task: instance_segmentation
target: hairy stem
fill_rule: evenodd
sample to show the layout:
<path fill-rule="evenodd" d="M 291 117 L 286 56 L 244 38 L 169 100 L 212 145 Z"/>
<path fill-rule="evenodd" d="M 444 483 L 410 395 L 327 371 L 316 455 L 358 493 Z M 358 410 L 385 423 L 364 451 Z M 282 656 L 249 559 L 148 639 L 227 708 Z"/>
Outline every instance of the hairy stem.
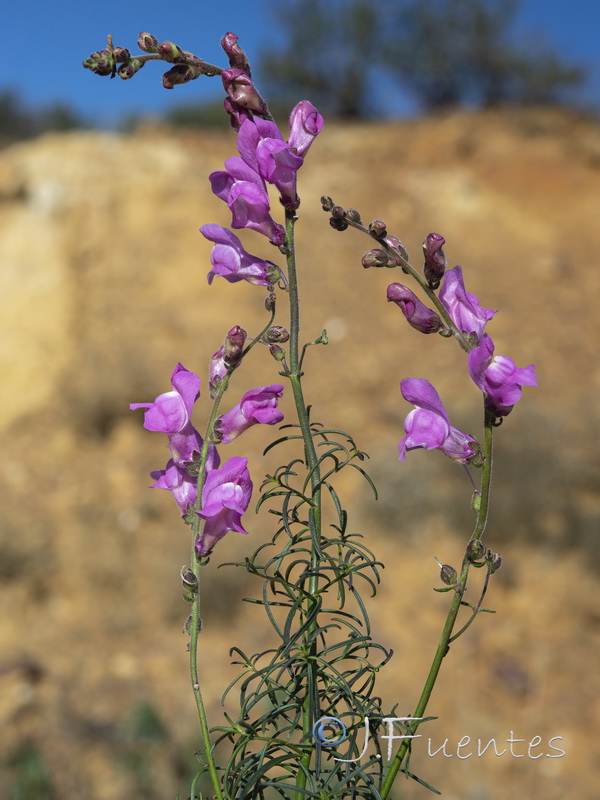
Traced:
<path fill-rule="evenodd" d="M 454 595 L 432 663 L 413 717 L 418 720 L 424 716 L 444 658 L 448 653 L 453 631 L 466 588 L 469 571 L 471 564 L 465 553 L 459 579 L 456 586 Z M 481 478 L 481 500 L 472 539 L 480 539 L 485 529 L 488 514 L 492 467 L 493 418 L 485 411 L 483 455 L 484 459 Z M 384 799 L 388 797 L 397 774 L 401 767 L 410 746 L 411 739 L 404 739 L 391 765 L 381 790 L 381 795 Z M 418 728 L 419 722 L 413 724 L 413 732 Z"/>
<path fill-rule="evenodd" d="M 309 582 L 309 593 L 314 599 L 318 589 L 317 569 L 320 555 L 321 521 L 321 480 L 319 464 L 310 427 L 309 417 L 303 393 L 299 343 L 300 321 L 299 293 L 296 266 L 294 236 L 295 213 L 286 209 L 287 261 L 289 286 L 288 288 L 290 311 L 289 372 L 298 420 L 304 442 L 306 466 L 310 476 L 312 492 L 312 503 L 309 513 L 309 522 L 312 536 L 311 575 Z M 307 688 L 303 710 L 303 732 L 305 740 L 310 737 L 315 715 L 311 694 Z M 309 752 L 300 759 L 304 769 L 300 769 L 297 778 L 297 785 L 300 790 L 306 786 L 306 770 L 310 767 L 311 753 Z M 305 634 L 305 642 L 310 638 L 317 623 L 315 621 Z M 308 660 L 308 669 L 316 670 L 314 659 Z M 307 613 L 310 614 L 315 601 L 311 599 Z M 296 800 L 300 800 L 303 796 L 302 792 L 296 792 Z M 306 685 L 314 684 L 314 680 Z"/>

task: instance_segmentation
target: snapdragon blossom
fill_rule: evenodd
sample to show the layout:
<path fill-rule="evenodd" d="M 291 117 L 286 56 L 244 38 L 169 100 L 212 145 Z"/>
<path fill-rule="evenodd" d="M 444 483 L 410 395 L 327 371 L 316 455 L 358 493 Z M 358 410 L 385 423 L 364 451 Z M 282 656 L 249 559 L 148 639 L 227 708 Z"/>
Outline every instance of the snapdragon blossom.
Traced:
<path fill-rule="evenodd" d="M 307 100 L 303 100 L 298 103 L 291 112 L 289 121 L 290 125 L 290 134 L 288 138 L 288 145 L 299 157 L 304 157 L 316 137 L 322 129 L 324 124 L 324 119 L 311 102 Z"/>
<path fill-rule="evenodd" d="M 279 280 L 281 274 L 277 266 L 250 254 L 244 249 L 239 238 L 230 231 L 217 224 L 212 223 L 201 226 L 200 231 L 205 238 L 215 243 L 210 256 L 213 267 L 208 274 L 208 283 L 211 284 L 215 276 L 223 276 L 228 282 L 233 283 L 243 280 L 255 285 L 271 286 Z"/>
<path fill-rule="evenodd" d="M 239 156 L 233 156 L 225 161 L 225 171 L 217 171 L 210 174 L 209 178 L 213 193 L 226 202 L 232 213 L 232 228 L 249 228 L 263 234 L 275 245 L 282 245 L 285 240 L 285 229 L 270 216 L 270 203 L 264 182 L 260 175 Z"/>
<path fill-rule="evenodd" d="M 270 121 L 259 118 L 247 120 L 240 127 L 237 140 L 238 151 L 245 162 L 252 168 L 257 171 L 264 180 L 276 186 L 280 193 L 282 202 L 287 208 L 296 209 L 299 205 L 299 201 L 296 191 L 297 172 L 303 163 L 303 158 L 293 153 L 285 142 L 276 124 Z"/>
<path fill-rule="evenodd" d="M 284 386 L 275 384 L 270 386 L 257 387 L 246 392 L 239 403 L 228 412 L 215 421 L 214 431 L 220 442 L 226 445 L 250 427 L 258 423 L 273 425 L 281 421 L 284 415 L 277 407 L 278 399 L 282 396 Z"/>
<path fill-rule="evenodd" d="M 424 379 L 408 378 L 401 381 L 401 391 L 404 398 L 416 407 L 407 416 L 404 423 L 406 435 L 398 445 L 400 461 L 404 461 L 406 452 L 413 449 L 422 448 L 428 450 L 439 449 L 451 460 L 465 464 L 474 459 L 480 452 L 479 444 L 476 439 L 451 426 L 448 415 L 436 390 L 430 382 Z"/>
<path fill-rule="evenodd" d="M 152 488 L 159 488 L 171 491 L 172 495 L 180 509 L 183 516 L 187 513 L 190 505 L 195 503 L 197 495 L 197 478 L 190 475 L 185 467 L 178 464 L 172 459 L 170 459 L 164 470 L 156 470 L 151 472 L 151 476 L 157 481 L 149 487 Z"/>
<path fill-rule="evenodd" d="M 242 526 L 241 517 L 246 512 L 252 495 L 253 485 L 247 467 L 247 458 L 233 457 L 227 460 L 221 469 L 208 472 L 202 491 L 202 507 L 196 513 L 206 521 L 203 530 L 196 540 L 195 549 L 199 556 L 209 555 L 216 543 L 225 536 L 228 531 L 235 531 L 245 534 L 249 533 Z"/>
<path fill-rule="evenodd" d="M 486 396 L 486 408 L 497 417 L 507 416 L 521 397 L 522 393 L 522 385 L 537 386 L 537 380 L 535 374 L 535 366 L 531 365 L 525 368 L 518 368 L 510 358 L 502 355 L 494 356 L 494 344 L 489 334 L 484 334 L 479 345 L 470 352 L 468 358 L 468 366 L 470 375 L 477 386 Z"/>
<path fill-rule="evenodd" d="M 473 334 L 478 342 L 481 338 L 486 324 L 495 315 L 496 311 L 484 308 L 480 305 L 477 297 L 466 291 L 461 267 L 457 266 L 445 273 L 442 285 L 439 292 L 439 299 L 447 310 L 452 320 L 459 330 L 468 335 Z"/>
<path fill-rule="evenodd" d="M 146 408 L 143 426 L 148 430 L 171 434 L 179 432 L 189 423 L 194 404 L 199 397 L 200 378 L 196 375 L 178 363 L 171 377 L 172 391 L 161 394 L 151 403 L 136 403 L 130 404 L 130 409 Z"/>

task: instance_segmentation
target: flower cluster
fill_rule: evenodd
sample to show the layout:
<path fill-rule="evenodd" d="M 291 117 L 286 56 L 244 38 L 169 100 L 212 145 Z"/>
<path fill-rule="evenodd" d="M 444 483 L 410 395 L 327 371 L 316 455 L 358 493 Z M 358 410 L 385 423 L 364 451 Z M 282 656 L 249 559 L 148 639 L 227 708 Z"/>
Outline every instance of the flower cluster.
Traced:
<path fill-rule="evenodd" d="M 194 513 L 205 521 L 195 545 L 198 556 L 208 555 L 216 543 L 230 530 L 245 533 L 241 518 L 247 509 L 252 493 L 252 485 L 245 458 L 231 457 L 221 466 L 216 444 L 227 445 L 254 424 L 275 425 L 284 418 L 277 405 L 284 386 L 275 384 L 253 388 L 245 393 L 238 404 L 215 420 L 210 433 L 211 440 L 207 447 L 190 421 L 192 409 L 199 396 L 200 378 L 179 364 L 171 376 L 172 390 L 157 397 L 153 403 L 133 403 L 131 409 L 145 408 L 145 428 L 168 434 L 171 457 L 164 470 L 152 471 L 153 487 L 167 489 L 172 493 L 185 520 L 192 521 Z M 260 116 L 267 114 L 266 105 L 253 85 L 246 56 L 237 43 L 238 37 L 231 33 L 224 36 L 221 45 L 230 59 L 230 69 L 222 71 L 221 76 L 226 93 L 225 108 L 237 133 L 238 155 L 227 159 L 224 170 L 211 173 L 209 177 L 213 193 L 226 202 L 231 211 L 233 228 L 253 230 L 265 236 L 276 246 L 283 246 L 286 237 L 285 228 L 271 217 L 267 184 L 275 185 L 285 209 L 292 212 L 299 206 L 295 180 L 306 153 L 323 126 L 323 118 L 309 101 L 301 101 L 290 115 L 290 133 L 287 143 L 275 123 Z M 232 283 L 242 281 L 272 289 L 279 282 L 285 283 L 285 276 L 274 263 L 249 254 L 233 232 L 217 224 L 206 224 L 199 230 L 213 245 L 208 283 L 218 275 Z M 210 398 L 217 399 L 226 378 L 241 363 L 247 333 L 239 326 L 233 326 L 222 345 L 212 356 L 209 372 Z M 198 498 L 199 476 L 204 478 Z M 285 337 L 278 332 L 276 341 L 285 341 Z"/>
<path fill-rule="evenodd" d="M 171 376 L 172 391 L 159 395 L 152 403 L 130 403 L 130 409 L 145 408 L 144 425 L 146 429 L 167 434 L 171 456 L 164 470 L 157 470 L 150 473 L 156 482 L 151 487 L 170 490 L 184 518 L 194 512 L 206 522 L 196 542 L 196 550 L 199 556 L 208 555 L 215 544 L 230 530 L 246 533 L 241 523 L 241 517 L 247 509 L 251 498 L 253 486 L 245 458 L 231 457 L 220 467 L 220 457 L 213 442 L 208 445 L 205 463 L 205 479 L 198 503 L 198 464 L 204 445 L 203 438 L 191 423 L 191 415 L 194 405 L 200 396 L 200 378 L 179 363 Z M 283 386 L 275 385 L 258 387 L 247 392 L 239 403 L 215 422 L 216 438 L 222 443 L 228 443 L 254 424 L 275 424 L 283 419 L 283 414 L 276 408 L 283 391 Z M 224 346 L 225 348 L 232 334 L 239 336 L 238 330 L 232 329 Z"/>
<path fill-rule="evenodd" d="M 287 143 L 274 122 L 250 115 L 239 121 L 237 144 L 239 155 L 225 160 L 225 170 L 213 172 L 209 177 L 213 193 L 227 203 L 232 215 L 232 227 L 236 229 L 251 229 L 267 237 L 273 245 L 282 246 L 285 242 L 285 228 L 270 215 L 270 203 L 266 184 L 272 184 L 278 190 L 281 202 L 286 209 L 293 210 L 300 206 L 296 190 L 297 173 L 304 161 L 304 156 L 323 126 L 323 118 L 309 101 L 301 101 L 293 110 L 290 117 L 290 133 Z M 205 237 L 215 243 L 210 257 L 213 267 L 208 276 L 209 284 L 217 274 L 232 282 L 245 280 L 251 283 L 268 286 L 274 285 L 282 276 L 280 270 L 273 264 L 250 254 L 243 248 L 238 236 L 216 224 L 205 224 L 200 230 Z M 230 101 L 239 104 L 239 98 L 227 83 Z"/>
<path fill-rule="evenodd" d="M 466 290 L 461 266 L 446 271 L 446 259 L 442 247 L 446 241 L 440 234 L 430 233 L 423 242 L 424 259 L 424 274 L 431 292 L 441 284 L 438 296 L 439 301 L 456 333 L 463 337 L 469 351 L 468 368 L 471 378 L 484 395 L 486 409 L 493 419 L 507 416 L 521 396 L 523 386 L 537 386 L 534 365 L 519 369 L 508 356 L 494 356 L 494 343 L 484 328 L 497 312 L 481 306 L 477 297 Z M 413 378 L 402 381 L 401 391 L 405 399 L 416 407 L 407 417 L 404 424 L 406 435 L 399 444 L 400 460 L 404 460 L 407 451 L 414 448 L 439 449 L 448 457 L 461 463 L 478 463 L 480 450 L 476 440 L 450 426 L 447 413 L 434 387 L 426 380 Z M 387 299 L 400 307 L 410 325 L 422 333 L 447 332 L 438 314 L 421 302 L 409 288 L 394 282 L 387 288 Z"/>

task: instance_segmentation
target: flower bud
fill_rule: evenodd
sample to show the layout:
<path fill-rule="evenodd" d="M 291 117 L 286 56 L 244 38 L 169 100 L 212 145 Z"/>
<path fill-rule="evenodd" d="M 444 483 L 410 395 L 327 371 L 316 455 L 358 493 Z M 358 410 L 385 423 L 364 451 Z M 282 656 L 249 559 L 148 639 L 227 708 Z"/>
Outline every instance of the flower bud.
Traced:
<path fill-rule="evenodd" d="M 104 49 L 93 53 L 83 62 L 83 67 L 89 69 L 96 74 L 103 76 L 111 75 L 114 73 L 115 63 L 112 52 L 108 49 Z"/>
<path fill-rule="evenodd" d="M 396 303 L 401 309 L 411 326 L 417 330 L 426 334 L 435 333 L 443 326 L 440 318 L 437 314 L 422 303 L 411 290 L 399 283 L 393 283 L 388 286 L 387 293 L 387 300 Z"/>
<path fill-rule="evenodd" d="M 222 37 L 221 46 L 225 52 L 229 59 L 230 67 L 240 70 L 251 77 L 250 65 L 245 53 L 237 44 L 239 37 L 233 33 L 229 32 Z"/>
<path fill-rule="evenodd" d="M 321 196 L 320 200 L 323 210 L 327 212 L 331 212 L 334 207 L 334 202 L 331 197 L 327 196 Z"/>
<path fill-rule="evenodd" d="M 118 63 L 122 63 L 128 61 L 131 57 L 130 51 L 126 48 L 118 47 L 113 49 L 113 56 L 114 60 Z"/>
<path fill-rule="evenodd" d="M 269 348 L 271 355 L 276 359 L 274 360 L 282 362 L 285 358 L 285 352 L 283 348 L 276 344 L 272 344 Z"/>
<path fill-rule="evenodd" d="M 401 260 L 408 262 L 409 258 L 408 253 L 403 243 L 394 235 L 389 234 L 384 237 L 382 241 L 384 242 L 396 252 L 400 258 L 394 265 L 399 267 L 401 264 Z"/>
<path fill-rule="evenodd" d="M 381 220 L 375 220 L 370 223 L 368 227 L 369 233 L 373 238 L 380 239 L 384 239 L 387 235 L 387 227 L 385 222 Z"/>
<path fill-rule="evenodd" d="M 364 254 L 361 260 L 362 265 L 365 269 L 373 267 L 380 268 L 389 266 L 390 259 L 389 255 L 386 251 L 379 249 L 371 249 Z"/>
<path fill-rule="evenodd" d="M 478 561 L 483 558 L 486 552 L 486 549 L 482 541 L 478 539 L 471 539 L 467 546 L 466 555 L 468 560 L 472 563 Z"/>
<path fill-rule="evenodd" d="M 159 44 L 157 51 L 162 57 L 165 60 L 174 63 L 185 59 L 183 50 L 175 44 L 169 41 L 166 41 Z"/>
<path fill-rule="evenodd" d="M 137 43 L 139 48 L 143 51 L 149 53 L 154 53 L 158 51 L 159 46 L 159 42 L 157 38 L 151 34 L 147 32 L 140 32 Z"/>
<path fill-rule="evenodd" d="M 269 344 L 280 342 L 284 343 L 288 341 L 290 337 L 289 333 L 286 329 L 281 326 L 272 326 L 266 333 L 264 337 L 264 341 Z"/>
<path fill-rule="evenodd" d="M 346 216 L 348 220 L 352 222 L 359 223 L 361 222 L 361 218 L 360 213 L 355 209 L 351 208 L 347 210 Z"/>
<path fill-rule="evenodd" d="M 118 70 L 119 77 L 125 80 L 132 78 L 144 65 L 147 62 L 140 60 L 142 59 L 134 58 L 126 63 L 121 64 Z"/>
<path fill-rule="evenodd" d="M 345 231 L 348 227 L 348 222 L 343 218 L 337 218 L 333 216 L 329 219 L 330 226 L 335 230 L 340 231 Z"/>
<path fill-rule="evenodd" d="M 447 261 L 442 248 L 445 242 L 444 237 L 436 233 L 429 233 L 422 244 L 425 259 L 424 270 L 424 275 L 429 284 L 436 286 L 441 280 L 445 272 Z"/>
<path fill-rule="evenodd" d="M 180 572 L 180 576 L 182 583 L 183 588 L 187 591 L 192 590 L 196 590 L 198 586 L 198 581 L 195 574 L 189 566 L 183 566 Z"/>
<path fill-rule="evenodd" d="M 197 70 L 190 66 L 185 64 L 176 64 L 162 75 L 162 79 L 163 87 L 167 89 L 172 89 L 176 85 L 184 84 L 198 78 L 201 73 Z"/>
<path fill-rule="evenodd" d="M 500 554 L 496 553 L 492 553 L 489 550 L 486 556 L 486 560 L 490 574 L 494 574 L 501 567 L 502 563 L 502 558 Z"/>
<path fill-rule="evenodd" d="M 456 585 L 458 577 L 456 569 L 451 566 L 446 564 L 442 564 L 436 559 L 437 562 L 440 567 L 440 578 L 442 582 L 449 586 L 453 586 Z"/>
<path fill-rule="evenodd" d="M 270 312 L 274 311 L 276 303 L 276 297 L 275 293 L 271 291 L 267 296 L 264 303 L 266 311 Z"/>
<path fill-rule="evenodd" d="M 266 112 L 266 104 L 254 86 L 250 77 L 240 69 L 235 69 L 231 68 L 222 72 L 221 76 L 226 93 L 233 102 L 254 113 L 263 114 Z"/>

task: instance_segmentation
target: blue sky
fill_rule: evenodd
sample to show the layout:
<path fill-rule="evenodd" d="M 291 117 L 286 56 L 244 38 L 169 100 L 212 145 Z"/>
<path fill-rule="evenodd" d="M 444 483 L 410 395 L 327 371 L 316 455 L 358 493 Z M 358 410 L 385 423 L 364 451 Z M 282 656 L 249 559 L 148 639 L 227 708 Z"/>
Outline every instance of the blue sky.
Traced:
<path fill-rule="evenodd" d="M 279 30 L 272 22 L 270 0 L 190 0 L 186 3 L 161 0 L 102 0 L 87 4 L 81 0 L 57 0 L 53 3 L 36 0 L 18 5 L 13 0 L 4 12 L 3 67 L 0 77 L 0 89 L 11 88 L 19 92 L 27 106 L 36 107 L 62 100 L 95 124 L 111 125 L 122 115 L 135 112 L 147 114 L 158 113 L 179 104 L 210 98 L 221 93 L 218 78 L 200 79 L 192 84 L 167 91 L 161 85 L 162 64 L 149 64 L 131 82 L 101 78 L 81 68 L 81 61 L 93 51 L 104 47 L 106 34 L 112 32 L 115 44 L 137 51 L 136 40 L 140 29 L 148 30 L 162 40 L 172 40 L 213 63 L 225 64 L 218 44 L 222 35 L 230 30 L 240 35 L 240 43 L 251 58 L 262 48 L 277 41 Z M 600 110 L 600 3 L 593 0 L 522 0 L 515 35 L 541 36 L 553 44 L 563 57 L 589 65 L 590 71 L 586 100 Z M 398 111 L 410 113 L 411 105 L 399 98 Z M 285 0 L 280 0 L 280 7 L 285 7 Z"/>

